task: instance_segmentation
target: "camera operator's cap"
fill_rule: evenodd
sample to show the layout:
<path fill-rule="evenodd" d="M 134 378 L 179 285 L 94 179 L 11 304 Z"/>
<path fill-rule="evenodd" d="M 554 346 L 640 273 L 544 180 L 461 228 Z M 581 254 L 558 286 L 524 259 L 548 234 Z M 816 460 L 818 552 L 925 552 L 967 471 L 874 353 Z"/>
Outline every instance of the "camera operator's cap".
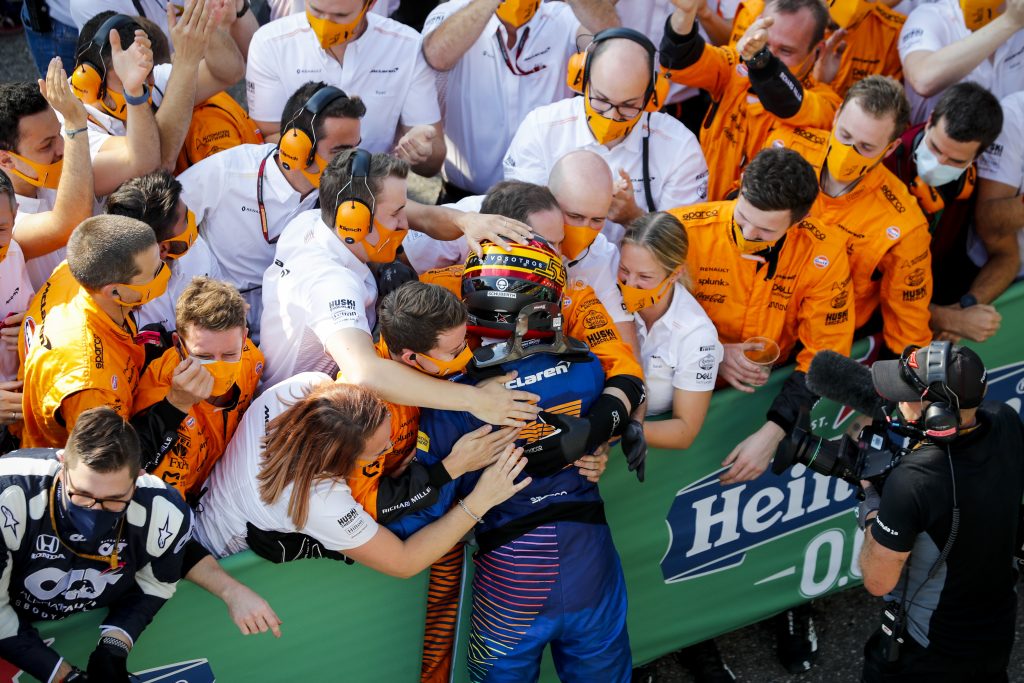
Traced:
<path fill-rule="evenodd" d="M 979 356 L 971 349 L 946 342 L 934 342 L 925 348 L 908 347 L 899 360 L 876 361 L 871 369 L 873 384 L 877 392 L 886 400 L 912 402 L 924 400 L 946 402 L 957 408 L 974 408 L 981 404 L 987 385 L 987 371 Z"/>

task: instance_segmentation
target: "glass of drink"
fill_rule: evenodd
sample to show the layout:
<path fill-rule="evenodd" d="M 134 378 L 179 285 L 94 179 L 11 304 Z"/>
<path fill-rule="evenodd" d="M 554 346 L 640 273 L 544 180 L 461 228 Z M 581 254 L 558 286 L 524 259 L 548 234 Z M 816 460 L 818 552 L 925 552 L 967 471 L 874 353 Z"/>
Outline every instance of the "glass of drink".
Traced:
<path fill-rule="evenodd" d="M 744 356 L 749 360 L 759 366 L 764 377 L 762 384 L 766 382 L 773 366 L 780 356 L 780 348 L 775 340 L 762 336 L 756 336 L 748 339 L 743 343 L 746 345 L 757 345 L 757 348 L 748 348 L 744 350 Z"/>

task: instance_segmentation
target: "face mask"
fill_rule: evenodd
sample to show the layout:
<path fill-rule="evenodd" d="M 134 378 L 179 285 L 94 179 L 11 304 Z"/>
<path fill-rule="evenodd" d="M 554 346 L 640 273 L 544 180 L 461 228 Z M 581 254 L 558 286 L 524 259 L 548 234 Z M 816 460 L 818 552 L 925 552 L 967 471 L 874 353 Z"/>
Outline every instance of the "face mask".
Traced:
<path fill-rule="evenodd" d="M 362 242 L 370 262 L 389 263 L 395 260 L 398 248 L 409 230 L 393 230 L 382 226 L 375 218 L 373 222 L 374 230 L 378 237 L 377 244 L 371 245 L 365 238 Z"/>
<path fill-rule="evenodd" d="M 564 238 L 561 244 L 561 252 L 568 260 L 573 260 L 579 257 L 595 240 L 600 231 L 589 226 L 578 226 L 564 225 Z"/>
<path fill-rule="evenodd" d="M 588 125 L 592 133 L 599 144 L 605 144 L 609 142 L 626 136 L 638 122 L 643 112 L 638 113 L 636 117 L 625 121 L 616 121 L 599 114 L 590 106 L 589 91 L 584 95 L 584 106 Z"/>
<path fill-rule="evenodd" d="M 540 5 L 540 0 L 504 0 L 499 6 L 495 13 L 498 18 L 504 22 L 512 26 L 517 28 L 527 23 L 535 14 L 538 10 Z"/>
<path fill-rule="evenodd" d="M 301 168 L 300 171 L 304 177 L 308 180 L 313 187 L 319 189 L 322 173 L 328 163 L 328 161 L 324 159 L 318 154 L 314 154 L 314 160 L 313 164 L 317 167 L 317 171 L 314 173 L 307 172 L 306 168 Z"/>
<path fill-rule="evenodd" d="M 473 358 L 473 353 L 468 344 L 457 356 L 450 360 L 440 360 L 425 354 L 417 354 L 428 359 L 439 368 L 436 372 L 430 372 L 421 366 L 418 368 L 424 372 L 439 377 L 447 377 L 451 375 L 462 371 Z"/>
<path fill-rule="evenodd" d="M 140 295 L 141 299 L 137 302 L 129 303 L 125 302 L 118 297 L 113 300 L 121 306 L 131 308 L 139 307 L 161 296 L 166 292 L 167 286 L 170 276 L 170 270 L 166 264 L 162 264 L 161 269 L 156 276 L 149 282 L 143 285 L 133 285 L 125 283 L 117 285 L 118 289 L 125 288 L 135 292 Z"/>
<path fill-rule="evenodd" d="M 752 254 L 774 246 L 777 241 L 747 240 L 744 236 L 741 228 L 734 220 L 732 223 L 732 230 L 733 238 L 737 246 L 741 253 Z"/>
<path fill-rule="evenodd" d="M 0 246 L 0 263 L 4 260 L 9 249 L 10 243 Z"/>
<path fill-rule="evenodd" d="M 36 187 L 57 189 L 62 172 L 63 158 L 57 161 L 49 164 L 39 164 L 12 152 L 7 153 L 16 158 L 32 168 L 36 177 L 30 177 L 18 170 L 12 167 L 7 172 L 16 176 L 28 183 Z"/>
<path fill-rule="evenodd" d="M 971 31 L 975 31 L 983 27 L 989 23 L 1000 14 L 999 9 L 1004 0 L 960 0 L 960 5 L 963 12 L 966 27 Z"/>
<path fill-rule="evenodd" d="M 113 512 L 97 508 L 83 508 L 65 499 L 65 508 L 69 519 L 76 532 L 85 538 L 85 542 L 91 545 L 97 543 L 111 532 L 123 516 L 125 512 Z"/>
<path fill-rule="evenodd" d="M 869 3 L 864 0 L 830 0 L 829 7 L 829 14 L 833 21 L 841 28 L 845 29 L 854 25 L 858 22 L 869 12 L 871 7 Z"/>
<path fill-rule="evenodd" d="M 674 272 L 653 288 L 647 289 L 630 286 L 621 282 L 617 283 L 623 299 L 623 306 L 627 312 L 633 313 L 656 304 L 662 300 L 675 282 L 671 279 Z"/>
<path fill-rule="evenodd" d="M 359 26 L 374 2 L 370 1 L 365 3 L 355 20 L 349 23 L 342 24 L 314 17 L 307 9 L 306 13 L 307 19 L 322 48 L 327 50 L 337 45 L 345 43 L 353 39 Z"/>
<path fill-rule="evenodd" d="M 164 258 L 174 260 L 179 258 L 186 254 L 195 241 L 198 235 L 198 230 L 196 224 L 195 217 L 192 211 L 187 210 L 186 217 L 186 229 L 182 234 L 163 241 L 162 244 L 168 245 L 168 250 Z M 178 245 L 183 245 L 183 248 L 178 248 Z"/>
<path fill-rule="evenodd" d="M 837 140 L 833 131 L 830 137 L 826 157 L 826 163 L 829 174 L 836 181 L 850 183 L 860 178 L 873 168 L 879 157 L 872 158 L 866 157 L 857 152 L 852 145 L 846 145 Z"/>
<path fill-rule="evenodd" d="M 229 361 L 199 360 L 200 364 L 214 377 L 214 383 L 211 395 L 213 397 L 221 396 L 229 391 L 236 382 L 240 373 L 241 365 L 241 361 Z"/>
<path fill-rule="evenodd" d="M 914 159 L 916 164 L 918 175 L 923 182 L 932 187 L 940 187 L 959 179 L 967 169 L 941 164 L 938 159 L 927 146 L 925 139 L 922 139 L 914 153 Z"/>

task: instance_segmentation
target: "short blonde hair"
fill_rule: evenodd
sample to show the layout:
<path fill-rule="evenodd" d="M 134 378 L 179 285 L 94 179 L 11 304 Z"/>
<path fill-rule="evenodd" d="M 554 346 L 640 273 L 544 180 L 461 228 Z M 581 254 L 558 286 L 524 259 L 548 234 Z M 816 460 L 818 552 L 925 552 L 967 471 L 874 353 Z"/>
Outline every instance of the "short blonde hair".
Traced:
<path fill-rule="evenodd" d="M 630 223 L 623 239 L 623 244 L 631 244 L 649 250 L 661 266 L 671 273 L 682 267 L 683 273 L 679 280 L 689 289 L 691 285 L 685 267 L 688 254 L 688 238 L 684 224 L 668 212 L 654 212 L 643 215 Z"/>
<path fill-rule="evenodd" d="M 175 313 L 177 329 L 186 333 L 189 327 L 197 327 L 214 331 L 222 331 L 240 327 L 244 329 L 246 325 L 246 309 L 245 302 L 236 288 L 230 284 L 204 276 L 196 276 L 182 293 L 176 304 Z"/>

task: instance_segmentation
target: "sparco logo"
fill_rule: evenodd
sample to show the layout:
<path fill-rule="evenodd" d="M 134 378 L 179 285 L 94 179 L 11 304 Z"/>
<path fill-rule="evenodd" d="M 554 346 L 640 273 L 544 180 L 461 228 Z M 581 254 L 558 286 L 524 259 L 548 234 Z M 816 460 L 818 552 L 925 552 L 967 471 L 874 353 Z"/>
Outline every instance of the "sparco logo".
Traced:
<path fill-rule="evenodd" d="M 740 565 L 751 548 L 848 512 L 856 502 L 853 488 L 843 481 L 811 472 L 799 464 L 780 476 L 769 472 L 755 481 L 724 488 L 718 482 L 718 471 L 679 490 L 667 516 L 671 542 L 660 565 L 665 583 L 689 580 Z"/>
<path fill-rule="evenodd" d="M 881 192 L 898 213 L 904 213 L 906 209 L 904 206 L 887 185 L 881 185 Z"/>
<path fill-rule="evenodd" d="M 679 217 L 681 221 L 692 220 L 697 220 L 711 218 L 718 216 L 718 209 L 713 210 L 698 210 L 689 212 L 684 214 Z"/>

